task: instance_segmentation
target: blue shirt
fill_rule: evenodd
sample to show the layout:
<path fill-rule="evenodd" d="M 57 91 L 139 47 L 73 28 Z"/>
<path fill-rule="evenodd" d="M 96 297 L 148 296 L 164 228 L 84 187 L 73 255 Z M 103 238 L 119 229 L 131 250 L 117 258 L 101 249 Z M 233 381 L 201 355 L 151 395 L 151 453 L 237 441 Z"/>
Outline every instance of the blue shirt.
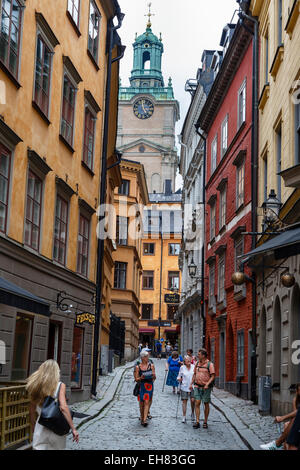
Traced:
<path fill-rule="evenodd" d="M 181 356 L 179 356 L 179 358 L 175 360 L 170 356 L 168 359 L 169 369 L 170 371 L 174 371 L 178 372 L 181 366 L 180 361 L 183 362 L 183 360 Z"/>

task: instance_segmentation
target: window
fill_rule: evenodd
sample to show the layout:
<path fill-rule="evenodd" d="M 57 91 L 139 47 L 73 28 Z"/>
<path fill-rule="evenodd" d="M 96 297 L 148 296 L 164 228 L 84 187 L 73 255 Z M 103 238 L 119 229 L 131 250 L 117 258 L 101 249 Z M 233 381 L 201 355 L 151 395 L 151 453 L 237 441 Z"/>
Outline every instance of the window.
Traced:
<path fill-rule="evenodd" d="M 227 150 L 228 146 L 228 114 L 222 124 L 221 133 L 222 148 L 221 149 L 221 157 L 223 157 Z"/>
<path fill-rule="evenodd" d="M 224 301 L 225 297 L 225 255 L 223 255 L 223 256 L 219 258 L 219 264 L 218 283 L 218 301 L 220 302 Z"/>
<path fill-rule="evenodd" d="M 212 264 L 209 269 L 209 306 L 210 308 L 214 306 L 215 304 L 215 296 L 214 292 L 215 286 L 215 266 L 216 265 Z"/>
<path fill-rule="evenodd" d="M 79 220 L 78 242 L 77 255 L 77 272 L 87 277 L 88 273 L 88 268 L 89 246 L 89 229 L 90 223 L 88 219 L 81 214 L 80 213 Z"/>
<path fill-rule="evenodd" d="M 126 289 L 126 281 L 127 267 L 127 263 L 119 262 L 115 262 L 114 284 L 114 288 L 121 289 Z"/>
<path fill-rule="evenodd" d="M 143 243 L 143 254 L 146 255 L 154 255 L 155 253 L 155 243 Z"/>
<path fill-rule="evenodd" d="M 178 311 L 178 306 L 176 305 L 169 305 L 168 303 L 167 308 L 167 320 L 172 321 L 174 321 L 174 317 Z"/>
<path fill-rule="evenodd" d="M 50 81 L 52 61 L 51 52 L 49 48 L 46 44 L 40 35 L 38 35 L 37 42 L 36 62 L 35 73 L 35 82 L 34 101 L 47 118 L 49 114 L 50 85 Z"/>
<path fill-rule="evenodd" d="M 57 195 L 56 208 L 55 220 L 54 243 L 54 250 L 53 259 L 64 265 L 66 264 L 66 245 L 67 241 L 68 221 L 68 203 L 59 195 Z"/>
<path fill-rule="evenodd" d="M 154 271 L 144 271 L 143 273 L 142 284 L 142 288 L 145 289 L 154 289 Z"/>
<path fill-rule="evenodd" d="M 263 162 L 264 180 L 264 201 L 267 201 L 268 195 L 268 155 L 267 152 L 263 158 Z"/>
<path fill-rule="evenodd" d="M 151 320 L 153 317 L 153 304 L 142 304 L 142 320 Z"/>
<path fill-rule="evenodd" d="M 99 40 L 99 36 L 100 24 L 101 16 L 98 9 L 95 4 L 94 1 L 90 1 L 90 8 L 89 25 L 88 48 L 89 51 L 96 63 L 98 63 L 98 56 Z"/>
<path fill-rule="evenodd" d="M 8 149 L 0 144 L 0 231 L 5 233 L 7 225 L 8 207 L 9 188 L 10 168 L 11 154 Z"/>
<path fill-rule="evenodd" d="M 282 27 L 283 15 L 282 0 L 277 0 L 277 6 L 278 12 L 277 10 L 278 20 L 278 45 L 279 47 L 282 43 Z"/>
<path fill-rule="evenodd" d="M 245 164 L 243 161 L 237 168 L 237 180 L 236 199 L 236 207 L 237 209 L 244 204 L 244 180 L 245 168 Z"/>
<path fill-rule="evenodd" d="M 68 11 L 77 27 L 78 28 L 79 28 L 79 24 L 80 8 L 80 0 L 68 0 Z"/>
<path fill-rule="evenodd" d="M 21 21 L 22 17 L 22 6 L 18 0 L 5 0 L 0 1 L 1 13 L 0 54 L 0 59 L 13 76 L 17 79 L 18 73 L 20 46 Z"/>
<path fill-rule="evenodd" d="M 14 341 L 14 346 L 11 379 L 15 381 L 25 380 L 28 376 L 31 347 L 33 319 L 22 314 L 17 314 L 16 319 Z"/>
<path fill-rule="evenodd" d="M 128 243 L 128 218 L 126 217 L 121 216 L 117 216 L 116 230 L 116 234 L 117 242 L 120 245 L 127 245 Z"/>
<path fill-rule="evenodd" d="M 217 135 L 212 142 L 211 151 L 211 174 L 215 171 L 217 164 Z"/>
<path fill-rule="evenodd" d="M 295 165 L 299 164 L 300 162 L 300 104 L 296 104 L 295 107 Z M 300 94 L 300 89 L 298 91 Z"/>
<path fill-rule="evenodd" d="M 246 121 L 246 81 L 245 79 L 239 91 L 238 96 L 238 130 L 242 124 Z"/>
<path fill-rule="evenodd" d="M 227 196 L 226 186 L 220 193 L 220 229 L 226 225 L 226 194 Z"/>
<path fill-rule="evenodd" d="M 264 68 L 265 80 L 265 84 L 268 84 L 269 82 L 269 33 L 267 30 L 265 37 L 265 43 L 264 47 L 265 59 Z"/>
<path fill-rule="evenodd" d="M 237 332 L 237 375 L 239 376 L 243 376 L 244 374 L 244 330 L 241 330 Z"/>
<path fill-rule="evenodd" d="M 119 187 L 118 192 L 119 194 L 126 195 L 128 196 L 130 191 L 130 181 L 128 180 L 122 180 L 122 185 Z"/>
<path fill-rule="evenodd" d="M 168 272 L 168 289 L 179 289 L 179 272 L 177 271 L 172 271 Z"/>
<path fill-rule="evenodd" d="M 86 105 L 85 112 L 84 137 L 83 160 L 84 164 L 90 169 L 92 170 L 93 166 L 94 152 L 95 127 L 95 117 Z"/>
<path fill-rule="evenodd" d="M 170 243 L 169 246 L 169 255 L 172 256 L 178 256 L 180 252 L 180 244 L 176 243 Z"/>
<path fill-rule="evenodd" d="M 241 260 L 239 257 L 243 255 L 244 251 L 244 242 L 243 238 L 241 238 L 235 241 L 235 272 L 240 272 L 241 270 Z"/>
<path fill-rule="evenodd" d="M 210 214 L 210 238 L 211 242 L 215 237 L 216 231 L 216 204 L 215 202 L 211 205 Z"/>
<path fill-rule="evenodd" d="M 81 388 L 82 376 L 83 352 L 84 329 L 76 326 L 74 326 L 73 335 L 72 359 L 71 364 L 71 388 Z"/>
<path fill-rule="evenodd" d="M 63 137 L 69 144 L 71 147 L 73 144 L 74 117 L 75 112 L 75 108 L 76 88 L 71 82 L 67 75 L 64 75 L 63 94 L 62 110 L 61 127 L 61 134 Z"/>
<path fill-rule="evenodd" d="M 27 201 L 25 223 L 25 244 L 38 251 L 39 249 L 41 219 L 42 191 L 42 183 L 41 179 L 36 176 L 31 170 L 29 170 L 28 177 L 27 197 Z"/>
<path fill-rule="evenodd" d="M 277 197 L 281 202 L 281 177 L 279 174 L 281 171 L 282 150 L 282 133 L 281 122 L 280 124 L 276 130 L 276 146 L 277 166 Z"/>

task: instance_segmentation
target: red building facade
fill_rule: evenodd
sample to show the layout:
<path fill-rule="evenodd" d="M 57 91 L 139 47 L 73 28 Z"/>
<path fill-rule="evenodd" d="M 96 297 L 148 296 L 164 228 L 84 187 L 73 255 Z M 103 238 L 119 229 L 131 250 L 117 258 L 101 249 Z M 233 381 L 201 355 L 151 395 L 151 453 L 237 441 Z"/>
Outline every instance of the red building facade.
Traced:
<path fill-rule="evenodd" d="M 224 47 L 222 64 L 198 121 L 200 128 L 207 134 L 206 145 L 206 192 L 205 231 L 206 235 L 205 250 L 205 287 L 206 325 L 206 345 L 211 359 L 216 365 L 216 385 L 245 398 L 250 398 L 251 376 L 250 358 L 252 347 L 252 284 L 248 283 L 238 286 L 234 286 L 231 279 L 233 272 L 241 270 L 238 256 L 251 250 L 251 236 L 244 236 L 242 232 L 251 232 L 251 142 L 252 118 L 252 34 L 239 24 L 234 28 L 232 24 L 224 28 L 221 43 Z M 245 267 L 245 274 L 250 274 Z"/>

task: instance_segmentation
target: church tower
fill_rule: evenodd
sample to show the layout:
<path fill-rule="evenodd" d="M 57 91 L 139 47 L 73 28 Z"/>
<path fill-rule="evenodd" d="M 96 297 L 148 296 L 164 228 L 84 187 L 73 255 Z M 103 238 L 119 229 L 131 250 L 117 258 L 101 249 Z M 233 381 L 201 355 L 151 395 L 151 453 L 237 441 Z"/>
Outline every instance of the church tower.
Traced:
<path fill-rule="evenodd" d="M 119 114 L 117 147 L 123 158 L 140 162 L 144 165 L 149 193 L 161 193 L 170 194 L 175 191 L 175 181 L 178 164 L 178 157 L 175 142 L 175 125 L 179 118 L 179 104 L 174 95 L 171 78 L 169 78 L 167 87 L 165 85 L 162 70 L 162 58 L 164 51 L 161 34 L 159 38 L 152 32 L 150 4 L 149 5 L 148 22 L 144 34 L 135 37 L 133 45 L 134 55 L 129 87 L 120 86 L 119 95 Z"/>

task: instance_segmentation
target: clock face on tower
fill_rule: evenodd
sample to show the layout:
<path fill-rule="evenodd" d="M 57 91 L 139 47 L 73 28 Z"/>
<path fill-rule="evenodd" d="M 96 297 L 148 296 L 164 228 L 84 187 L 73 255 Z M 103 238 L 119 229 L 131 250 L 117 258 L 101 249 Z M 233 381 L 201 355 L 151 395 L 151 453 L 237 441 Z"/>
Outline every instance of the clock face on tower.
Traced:
<path fill-rule="evenodd" d="M 140 98 L 135 102 L 133 107 L 133 111 L 136 117 L 140 119 L 146 119 L 151 117 L 154 111 L 154 107 L 153 103 L 149 100 L 144 98 Z"/>

